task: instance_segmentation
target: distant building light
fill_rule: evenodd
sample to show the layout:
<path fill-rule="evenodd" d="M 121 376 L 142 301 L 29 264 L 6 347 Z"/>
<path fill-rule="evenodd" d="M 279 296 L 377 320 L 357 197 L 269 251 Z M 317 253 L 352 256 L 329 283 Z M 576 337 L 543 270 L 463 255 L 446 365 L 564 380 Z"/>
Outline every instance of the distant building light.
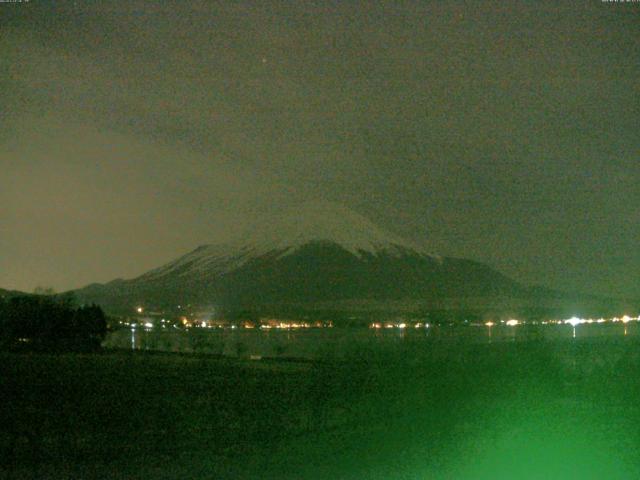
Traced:
<path fill-rule="evenodd" d="M 515 326 L 519 325 L 520 322 L 518 320 L 514 319 L 509 319 L 511 320 L 506 321 L 506 325 L 509 326 Z"/>
<path fill-rule="evenodd" d="M 137 313 L 143 313 L 143 307 L 140 306 L 136 308 Z"/>
<path fill-rule="evenodd" d="M 565 324 L 569 324 L 573 326 L 574 327 L 585 322 L 584 320 L 574 316 L 574 317 L 571 318 L 564 321 Z"/>

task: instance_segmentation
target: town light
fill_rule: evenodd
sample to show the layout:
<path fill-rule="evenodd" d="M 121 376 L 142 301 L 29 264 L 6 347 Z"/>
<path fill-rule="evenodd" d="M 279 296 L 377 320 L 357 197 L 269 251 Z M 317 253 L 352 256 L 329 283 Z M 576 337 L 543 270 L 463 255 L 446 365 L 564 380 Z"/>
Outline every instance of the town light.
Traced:
<path fill-rule="evenodd" d="M 585 322 L 583 320 L 575 316 L 571 318 L 566 320 L 565 319 L 565 324 L 569 324 L 573 326 L 574 327 Z"/>

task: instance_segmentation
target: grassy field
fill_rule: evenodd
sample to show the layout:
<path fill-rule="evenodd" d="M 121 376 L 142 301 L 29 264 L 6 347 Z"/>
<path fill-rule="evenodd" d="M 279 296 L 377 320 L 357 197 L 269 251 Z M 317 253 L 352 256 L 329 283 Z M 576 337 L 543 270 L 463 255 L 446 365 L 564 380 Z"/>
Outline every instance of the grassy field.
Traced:
<path fill-rule="evenodd" d="M 417 341 L 385 351 L 359 351 L 346 361 L 301 362 L 245 361 L 202 356 L 117 352 L 88 355 L 0 354 L 0 453 L 2 478 L 23 478 L 286 479 L 495 479 L 640 478 L 640 343 L 631 339 L 608 340 L 508 343 L 479 346 L 426 348 Z"/>

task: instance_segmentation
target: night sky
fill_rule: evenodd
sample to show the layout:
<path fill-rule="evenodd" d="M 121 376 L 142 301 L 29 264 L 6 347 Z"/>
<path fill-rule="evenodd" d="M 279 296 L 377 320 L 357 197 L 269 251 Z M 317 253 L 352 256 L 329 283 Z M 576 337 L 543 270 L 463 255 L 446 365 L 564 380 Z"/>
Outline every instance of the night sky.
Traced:
<path fill-rule="evenodd" d="M 216 242 L 267 211 L 309 200 L 330 200 L 349 206 L 382 226 L 440 254 L 481 260 L 518 280 L 564 289 L 640 298 L 640 3 L 609 3 L 598 0 L 538 2 L 177 2 L 97 1 L 57 2 L 0 3 L 0 287 L 30 290 L 39 285 L 61 290 L 140 274 L 203 244 Z"/>

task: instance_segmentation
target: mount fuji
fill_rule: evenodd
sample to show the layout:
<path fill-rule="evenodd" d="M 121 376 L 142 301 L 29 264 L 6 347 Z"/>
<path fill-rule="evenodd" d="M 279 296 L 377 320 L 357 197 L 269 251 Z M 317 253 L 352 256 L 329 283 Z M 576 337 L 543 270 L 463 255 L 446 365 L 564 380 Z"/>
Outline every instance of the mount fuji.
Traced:
<path fill-rule="evenodd" d="M 99 303 L 110 309 L 131 309 L 132 305 L 141 304 L 169 307 L 179 304 L 214 305 L 229 309 L 248 309 L 279 306 L 335 306 L 351 302 L 380 303 L 435 300 L 456 297 L 518 296 L 525 291 L 525 287 L 483 264 L 469 260 L 435 256 L 411 242 L 386 231 L 359 214 L 340 205 L 325 202 L 308 204 L 281 213 L 277 216 L 260 222 L 232 241 L 203 245 L 175 260 L 131 280 L 117 280 L 104 284 L 92 284 L 75 292 L 82 301 Z"/>

